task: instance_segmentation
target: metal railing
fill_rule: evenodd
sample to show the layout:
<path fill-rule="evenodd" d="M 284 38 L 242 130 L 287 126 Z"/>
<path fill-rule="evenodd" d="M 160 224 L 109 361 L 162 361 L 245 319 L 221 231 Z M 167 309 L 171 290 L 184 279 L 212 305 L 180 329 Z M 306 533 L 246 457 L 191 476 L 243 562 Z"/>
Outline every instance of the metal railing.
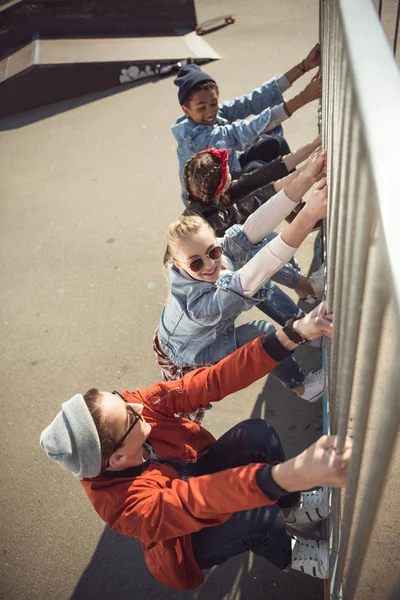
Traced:
<path fill-rule="evenodd" d="M 392 41 L 392 46 L 395 57 L 397 52 L 398 36 L 400 16 L 400 0 L 398 0 L 397 4 L 396 15 L 392 14 L 393 11 L 391 11 L 389 19 L 390 23 L 394 26 L 390 28 L 392 30 L 388 35 L 390 41 Z M 385 18 L 385 14 L 383 14 L 383 0 L 378 0 L 378 4 L 377 8 L 379 17 L 380 19 Z"/>
<path fill-rule="evenodd" d="M 331 501 L 330 540 L 330 600 L 352 600 L 356 598 L 363 566 L 377 513 L 387 483 L 386 478 L 394 450 L 400 422 L 400 368 L 397 364 L 400 346 L 400 75 L 372 0 L 320 0 L 320 32 L 322 48 L 323 94 L 321 107 L 323 145 L 328 151 L 329 210 L 325 231 L 328 308 L 334 312 L 334 334 L 327 352 L 328 388 L 328 431 L 339 435 L 338 452 L 343 452 L 347 434 L 352 433 L 354 447 L 345 494 L 333 489 Z M 388 581 L 384 565 L 381 574 L 385 596 L 370 595 L 376 600 L 395 594 L 396 581 Z M 377 381 L 382 379 L 382 354 L 385 350 L 385 390 L 377 389 Z M 399 548 L 386 548 L 387 556 L 400 554 Z M 397 498 L 392 498 L 392 506 L 396 506 Z"/>

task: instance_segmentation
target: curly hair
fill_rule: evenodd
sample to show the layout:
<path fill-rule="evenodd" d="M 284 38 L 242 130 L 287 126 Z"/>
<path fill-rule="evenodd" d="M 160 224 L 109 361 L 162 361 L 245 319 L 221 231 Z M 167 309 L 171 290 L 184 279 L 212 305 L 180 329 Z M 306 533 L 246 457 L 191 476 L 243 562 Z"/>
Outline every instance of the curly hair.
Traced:
<path fill-rule="evenodd" d="M 217 85 L 214 81 L 208 80 L 210 81 L 202 81 L 193 86 L 184 98 L 181 104 L 189 108 L 189 104 L 193 97 L 195 93 L 202 90 L 211 89 L 215 89 L 217 95 L 219 98 L 219 89 Z"/>
<path fill-rule="evenodd" d="M 206 153 L 196 154 L 189 159 L 185 164 L 183 172 L 183 183 L 190 199 L 193 195 L 197 199 L 206 204 L 212 204 L 215 193 L 221 181 L 221 160 L 210 153 Z M 220 197 L 220 203 L 225 206 L 229 206 L 231 203 L 230 197 L 223 193 Z"/>

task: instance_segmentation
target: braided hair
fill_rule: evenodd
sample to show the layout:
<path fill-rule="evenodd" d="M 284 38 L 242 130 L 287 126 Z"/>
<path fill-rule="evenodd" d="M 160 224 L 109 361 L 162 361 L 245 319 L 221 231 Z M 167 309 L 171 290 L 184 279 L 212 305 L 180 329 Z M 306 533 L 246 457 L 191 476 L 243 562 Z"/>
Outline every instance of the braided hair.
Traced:
<path fill-rule="evenodd" d="M 184 186 L 190 199 L 194 196 L 197 199 L 206 204 L 211 204 L 221 181 L 221 160 L 206 151 L 206 153 L 196 154 L 189 159 L 184 166 L 183 177 Z M 220 195 L 220 203 L 225 206 L 231 206 L 231 201 L 228 195 L 224 193 Z"/>

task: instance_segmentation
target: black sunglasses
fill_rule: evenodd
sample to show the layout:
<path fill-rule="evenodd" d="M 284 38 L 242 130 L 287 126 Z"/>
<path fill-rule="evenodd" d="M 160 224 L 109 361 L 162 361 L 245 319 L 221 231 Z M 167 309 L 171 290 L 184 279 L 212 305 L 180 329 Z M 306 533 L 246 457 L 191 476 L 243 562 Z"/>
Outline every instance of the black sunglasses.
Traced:
<path fill-rule="evenodd" d="M 125 402 L 127 410 L 130 411 L 134 418 L 133 422 L 128 428 L 124 435 L 114 447 L 110 455 L 110 456 L 119 449 L 124 442 L 127 437 L 139 420 L 143 421 L 143 417 L 137 413 L 126 399 L 117 391 L 115 390 L 111 393 L 117 395 Z"/>
<path fill-rule="evenodd" d="M 195 272 L 199 272 L 204 266 L 204 258 L 208 257 L 210 259 L 214 261 L 218 260 L 222 255 L 222 250 L 221 246 L 217 245 L 210 249 L 207 253 L 203 258 L 197 258 L 192 261 L 189 265 L 189 269 Z"/>

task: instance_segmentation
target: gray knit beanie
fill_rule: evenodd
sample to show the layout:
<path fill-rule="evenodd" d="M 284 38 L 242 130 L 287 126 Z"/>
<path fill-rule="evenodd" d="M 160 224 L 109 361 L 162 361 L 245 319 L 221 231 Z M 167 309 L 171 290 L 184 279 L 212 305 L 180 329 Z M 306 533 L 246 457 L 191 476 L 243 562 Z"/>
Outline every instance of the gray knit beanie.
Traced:
<path fill-rule="evenodd" d="M 40 443 L 47 455 L 65 469 L 72 472 L 78 478 L 89 478 L 97 476 L 101 471 L 102 461 L 100 439 L 93 419 L 82 395 L 78 394 L 62 404 L 62 408 L 50 425 L 41 433 Z"/>

